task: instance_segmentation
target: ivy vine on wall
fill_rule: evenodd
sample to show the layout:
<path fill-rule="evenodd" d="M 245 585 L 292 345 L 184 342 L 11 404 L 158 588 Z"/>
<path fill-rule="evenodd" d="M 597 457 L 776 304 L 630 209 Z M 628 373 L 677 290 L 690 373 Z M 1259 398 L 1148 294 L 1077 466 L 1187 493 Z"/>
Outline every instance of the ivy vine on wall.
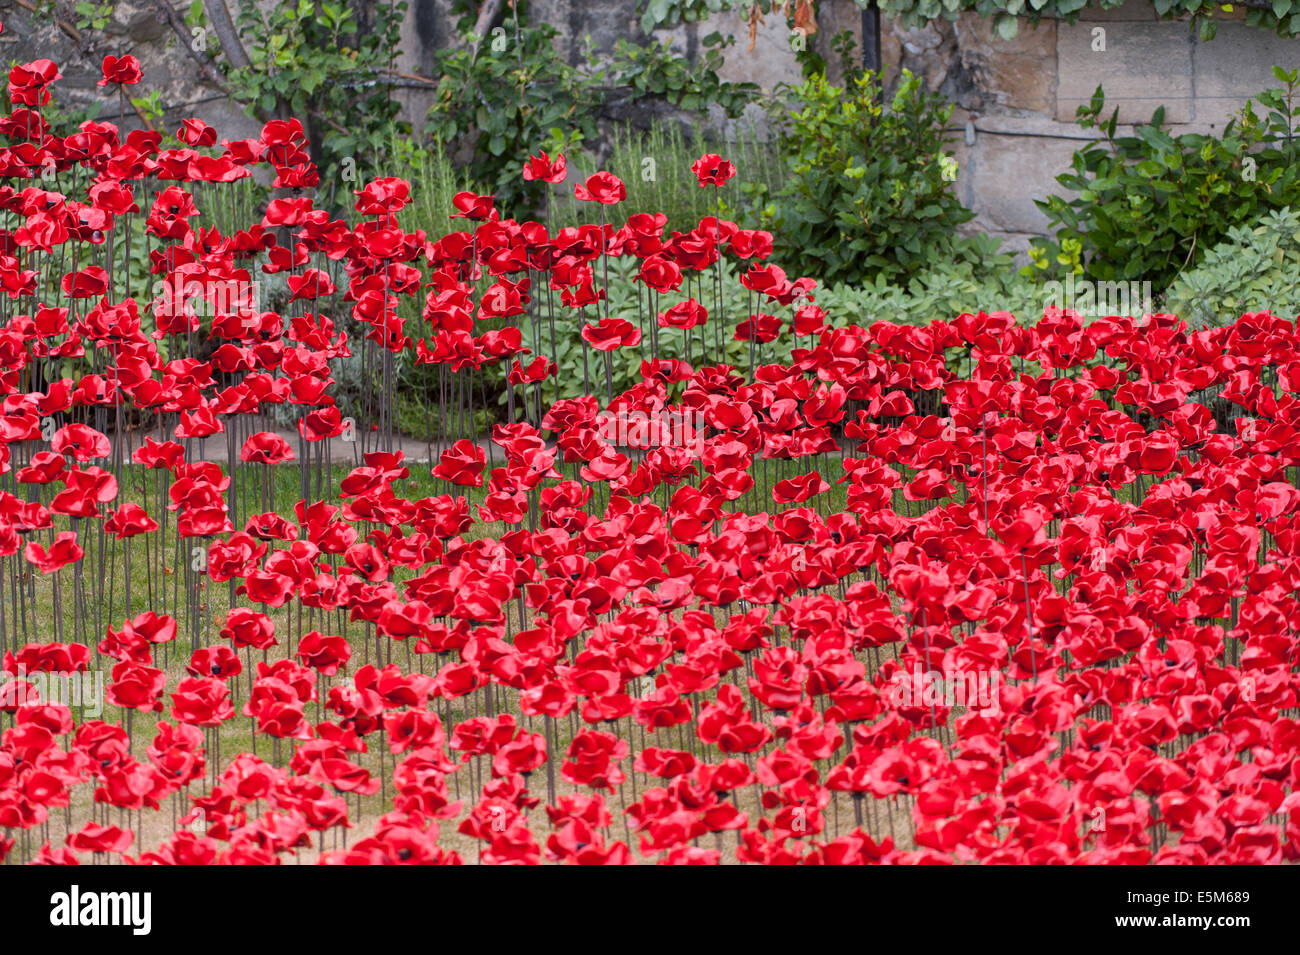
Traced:
<path fill-rule="evenodd" d="M 999 35 L 1009 40 L 1017 34 L 1021 17 L 1035 23 L 1042 18 L 1060 19 L 1073 24 L 1090 4 L 1098 9 L 1111 9 L 1121 6 L 1125 0 L 854 0 L 863 10 L 875 6 L 887 17 L 897 18 L 904 27 L 915 28 L 937 19 L 955 20 L 961 12 L 971 11 L 992 20 Z M 794 21 L 813 12 L 816 4 L 810 0 L 647 0 L 643 7 L 641 25 L 645 31 L 703 19 L 715 13 L 738 9 L 748 12 L 752 29 L 759 17 L 778 11 Z M 1236 5 L 1246 8 L 1245 22 L 1249 25 L 1273 31 L 1284 37 L 1300 36 L 1300 0 L 1237 0 Z M 1163 19 L 1190 18 L 1203 41 L 1213 39 L 1217 28 L 1219 12 L 1232 12 L 1234 4 L 1211 0 L 1151 0 L 1155 11 Z"/>

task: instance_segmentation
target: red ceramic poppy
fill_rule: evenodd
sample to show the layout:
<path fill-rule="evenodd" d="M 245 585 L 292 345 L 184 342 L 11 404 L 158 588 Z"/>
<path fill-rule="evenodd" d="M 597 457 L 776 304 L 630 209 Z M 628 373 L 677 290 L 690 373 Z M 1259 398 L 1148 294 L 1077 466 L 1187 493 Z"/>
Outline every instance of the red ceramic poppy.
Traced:
<path fill-rule="evenodd" d="M 626 189 L 624 183 L 610 172 L 598 172 L 589 177 L 584 184 L 575 185 L 575 197 L 581 201 L 594 201 L 604 205 L 615 204 L 622 201 L 626 198 Z"/>
<path fill-rule="evenodd" d="M 119 57 L 111 55 L 105 55 L 102 65 L 102 76 L 97 85 L 103 86 L 111 84 L 120 85 L 133 85 L 141 82 L 142 76 L 139 59 L 130 54 Z"/>
<path fill-rule="evenodd" d="M 705 154 L 695 161 L 691 167 L 701 187 L 712 185 L 716 187 L 720 187 L 736 175 L 736 168 L 732 163 L 715 154 Z"/>
<path fill-rule="evenodd" d="M 524 166 L 522 174 L 522 178 L 526 181 L 540 180 L 551 184 L 563 182 L 566 177 L 567 171 L 565 157 L 561 154 L 557 154 L 553 159 L 544 151 L 540 151 L 537 155 L 531 156 Z"/>

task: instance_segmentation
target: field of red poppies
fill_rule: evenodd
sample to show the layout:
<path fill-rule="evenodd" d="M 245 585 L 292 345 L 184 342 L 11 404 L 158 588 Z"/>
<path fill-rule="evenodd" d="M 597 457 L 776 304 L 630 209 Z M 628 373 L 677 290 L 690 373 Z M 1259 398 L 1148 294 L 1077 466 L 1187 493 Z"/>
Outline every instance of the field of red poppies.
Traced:
<path fill-rule="evenodd" d="M 356 184 L 355 214 L 340 220 L 318 206 L 301 124 L 274 120 L 257 139 L 226 141 L 202 121 L 186 121 L 173 140 L 95 120 L 60 138 L 42 115 L 59 68 L 45 59 L 9 72 L 10 114 L 0 120 L 0 575 L 0 854 L 7 863 L 577 863 L 581 864 L 1278 863 L 1299 857 L 1300 340 L 1294 321 L 1264 313 L 1195 333 L 1170 314 L 1083 319 L 1052 307 L 1041 318 L 991 310 L 906 325 L 845 326 L 817 305 L 817 284 L 768 263 L 772 237 L 714 216 L 670 234 L 661 215 L 620 215 L 623 185 L 607 172 L 575 177 L 560 157 L 528 157 L 521 172 L 589 203 L 592 225 L 560 229 L 512 219 L 489 197 L 462 192 L 451 211 L 470 227 L 437 239 L 403 216 L 411 187 L 394 177 Z M 398 362 L 427 367 L 440 433 L 421 463 L 399 433 L 392 406 Z M 585 396 L 557 399 L 556 314 L 581 315 Z M 614 257 L 633 259 L 642 293 L 637 314 L 610 314 L 604 283 Z M 361 361 L 370 392 L 345 415 L 334 377 L 344 361 Z M 744 315 L 722 309 L 723 259 L 733 265 L 753 307 Z M 701 188 L 724 191 L 737 170 L 709 154 L 694 166 Z M 639 382 L 617 394 L 612 368 L 639 360 Z M 479 433 L 491 382 L 501 384 L 499 419 Z M 104 66 L 106 85 L 133 81 L 127 58 Z M 275 191 L 250 213 L 257 176 Z"/>

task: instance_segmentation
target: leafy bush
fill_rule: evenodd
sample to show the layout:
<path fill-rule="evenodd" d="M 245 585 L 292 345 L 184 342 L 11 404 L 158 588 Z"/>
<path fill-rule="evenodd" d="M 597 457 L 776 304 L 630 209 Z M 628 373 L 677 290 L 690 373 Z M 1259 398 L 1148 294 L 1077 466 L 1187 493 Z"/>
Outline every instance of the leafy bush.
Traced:
<path fill-rule="evenodd" d="M 915 273 L 903 284 L 891 283 L 882 274 L 866 284 L 842 283 L 819 289 L 816 302 L 827 312 L 829 322 L 835 325 L 868 325 L 875 321 L 888 321 L 912 325 L 925 325 L 934 321 L 951 320 L 963 313 L 1000 310 L 1011 312 L 1024 323 L 1031 324 L 1041 317 L 1046 300 L 1041 286 L 1012 269 L 1012 255 L 996 252 L 997 240 L 982 235 L 972 240 L 961 257 L 951 261 L 938 262 Z"/>
<path fill-rule="evenodd" d="M 1173 137 L 1164 128 L 1164 108 L 1156 110 L 1150 124 L 1138 126 L 1133 136 L 1116 137 L 1117 111 L 1104 121 L 1105 96 L 1100 85 L 1088 106 L 1079 108 L 1079 125 L 1101 131 L 1103 138 L 1075 152 L 1071 172 L 1058 176 L 1058 182 L 1078 195 L 1068 199 L 1055 195 L 1037 203 L 1051 222 L 1056 239 L 1037 242 L 1031 254 L 1036 268 L 1051 275 L 1063 269 L 1084 272 L 1096 280 L 1144 280 L 1163 291 L 1180 271 L 1195 263 L 1199 255 L 1223 239 L 1233 227 L 1256 221 L 1267 210 L 1300 203 L 1299 144 L 1291 131 L 1300 115 L 1297 99 L 1297 70 L 1273 69 L 1284 88 L 1265 92 L 1256 98 L 1268 113 L 1260 118 L 1250 101 L 1225 127 L 1221 138 L 1191 133 Z"/>
<path fill-rule="evenodd" d="M 667 40 L 652 41 L 644 46 L 621 39 L 616 42 L 614 70 L 619 85 L 627 87 L 633 100 L 653 96 L 661 97 L 671 104 L 687 111 L 702 111 L 713 105 L 719 106 L 728 117 L 736 118 L 760 90 L 756 83 L 729 83 L 720 79 L 717 72 L 723 67 L 724 49 L 735 44 L 735 38 L 715 31 L 702 38 L 702 61 L 695 67 L 671 50 L 671 42 Z"/>
<path fill-rule="evenodd" d="M 1035 25 L 1043 17 L 1075 23 L 1085 8 L 1113 9 L 1122 6 L 1124 0 L 961 0 L 854 0 L 859 8 L 879 7 L 882 15 L 911 30 L 941 18 L 954 22 L 963 12 L 972 11 L 984 18 L 991 18 L 999 35 L 1006 39 L 1016 37 L 1022 17 Z M 811 7 L 809 0 L 799 0 L 795 3 L 778 0 L 648 0 L 643 4 L 641 26 L 647 32 L 660 25 L 672 27 L 684 22 L 693 22 L 723 11 L 742 7 L 749 11 L 751 23 L 755 21 L 754 10 L 770 15 L 780 10 L 791 12 L 797 23 L 799 10 Z M 1300 35 L 1300 0 L 1272 0 L 1266 3 L 1246 3 L 1245 20 L 1250 25 L 1274 31 L 1281 36 Z M 1153 0 L 1155 13 L 1166 20 L 1189 17 L 1203 42 L 1212 39 L 1217 31 L 1216 11 L 1221 6 L 1230 11 L 1232 6 L 1213 3 L 1208 0 Z"/>
<path fill-rule="evenodd" d="M 570 150 L 596 133 L 595 113 L 583 106 L 594 94 L 594 78 L 556 55 L 552 42 L 558 31 L 547 23 L 536 27 L 521 25 L 503 38 L 499 35 L 479 42 L 472 37 L 437 52 L 436 71 L 440 78 L 434 103 L 429 110 L 426 133 L 468 157 L 467 174 L 498 199 L 499 207 L 538 206 L 543 186 L 521 182 L 518 169 L 529 154 L 541 148 L 553 153 Z"/>
<path fill-rule="evenodd" d="M 596 137 L 599 109 L 617 92 L 624 105 L 655 97 L 685 109 L 702 111 L 713 102 L 734 118 L 759 90 L 755 85 L 722 82 L 715 72 L 721 64 L 721 49 L 731 42 L 715 32 L 704 39 L 705 54 L 697 67 L 691 67 L 662 43 L 640 48 L 621 42 L 611 63 L 600 65 L 590 47 L 581 66 L 573 66 L 557 54 L 553 44 L 557 29 L 546 23 L 535 26 L 514 22 L 480 42 L 471 37 L 436 54 L 440 82 L 428 118 L 427 132 L 468 158 L 467 172 L 472 179 L 497 197 L 499 206 L 519 211 L 540 210 L 545 191 L 543 182 L 524 183 L 519 176 L 521 162 L 539 149 L 572 154 Z"/>
<path fill-rule="evenodd" d="M 1300 288 L 1294 279 L 1300 272 L 1300 214 L 1289 207 L 1268 213 L 1256 225 L 1233 227 L 1226 238 L 1206 253 L 1199 265 L 1182 273 L 1169 289 L 1164 308 L 1184 319 L 1190 326 L 1199 328 L 1230 323 L 1244 313 L 1268 310 L 1278 316 L 1293 319 L 1300 314 Z"/>
<path fill-rule="evenodd" d="M 313 159 L 321 168 L 322 181 L 334 177 L 334 169 L 348 157 L 360 168 L 355 177 L 360 182 L 380 171 L 395 131 L 409 132 L 409 125 L 398 120 L 400 104 L 393 95 L 388 73 L 392 58 L 399 45 L 402 20 L 408 6 L 405 0 L 374 6 L 374 22 L 363 29 L 348 3 L 338 0 L 309 3 L 259 3 L 254 0 L 239 0 L 236 21 L 250 64 L 243 66 L 222 61 L 235 98 L 246 105 L 249 114 L 265 117 L 293 115 L 301 120 L 310 142 Z M 204 22 L 202 7 L 194 8 L 192 22 Z"/>
<path fill-rule="evenodd" d="M 913 273 L 955 248 L 954 227 L 974 217 L 949 190 L 952 159 L 944 154 L 951 104 L 924 90 L 920 79 L 905 71 L 888 108 L 881 104 L 879 78 L 868 70 L 850 78 L 846 90 L 830 84 L 821 73 L 796 86 L 782 86 L 778 100 L 779 143 L 789 170 L 788 182 L 771 196 L 766 223 L 777 238 L 777 259 L 789 269 L 831 281 L 861 282 Z"/>

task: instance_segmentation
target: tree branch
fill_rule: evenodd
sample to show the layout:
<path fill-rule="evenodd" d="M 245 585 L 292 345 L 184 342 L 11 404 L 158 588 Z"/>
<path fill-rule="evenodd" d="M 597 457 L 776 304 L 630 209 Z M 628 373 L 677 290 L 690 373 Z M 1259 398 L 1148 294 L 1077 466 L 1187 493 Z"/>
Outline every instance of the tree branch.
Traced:
<path fill-rule="evenodd" d="M 54 16 L 53 21 L 59 29 L 75 42 L 80 48 L 83 44 L 83 39 L 80 33 L 74 25 L 64 19 Z M 29 0 L 13 0 L 17 5 L 34 14 L 41 15 L 41 11 Z"/>
<path fill-rule="evenodd" d="M 169 0 L 155 0 L 155 7 L 161 19 L 169 24 L 180 41 L 182 48 L 188 51 L 191 58 L 198 64 L 201 76 L 207 82 L 229 98 L 235 99 L 234 92 L 226 81 L 216 61 L 204 51 L 195 48 L 192 42 L 193 37 Z M 273 117 L 255 105 L 254 112 L 259 121 L 265 122 Z"/>
<path fill-rule="evenodd" d="M 204 7 L 223 50 L 233 66 L 237 68 L 251 67 L 251 61 L 239 37 L 224 0 L 204 0 Z"/>
<path fill-rule="evenodd" d="M 127 96 L 124 91 L 119 86 L 119 95 L 126 101 L 130 103 L 137 115 L 144 129 L 153 132 L 155 128 L 149 118 L 140 105 L 135 102 L 133 98 Z"/>
<path fill-rule="evenodd" d="M 494 21 L 501 11 L 503 0 L 487 0 L 479 10 L 474 29 L 474 33 L 481 39 L 485 38 Z"/>
<path fill-rule="evenodd" d="M 170 25 L 184 49 L 188 50 L 192 58 L 198 63 L 203 79 L 229 96 L 231 92 L 215 61 L 204 51 L 195 49 L 193 45 L 193 37 L 176 11 L 168 0 L 155 0 L 155 7 L 159 17 Z"/>
<path fill-rule="evenodd" d="M 423 86 L 436 87 L 440 84 L 440 80 L 412 73 L 395 70 L 380 70 L 378 72 L 385 76 L 394 77 L 411 81 L 409 84 L 404 84 L 410 87 L 419 87 Z"/>

